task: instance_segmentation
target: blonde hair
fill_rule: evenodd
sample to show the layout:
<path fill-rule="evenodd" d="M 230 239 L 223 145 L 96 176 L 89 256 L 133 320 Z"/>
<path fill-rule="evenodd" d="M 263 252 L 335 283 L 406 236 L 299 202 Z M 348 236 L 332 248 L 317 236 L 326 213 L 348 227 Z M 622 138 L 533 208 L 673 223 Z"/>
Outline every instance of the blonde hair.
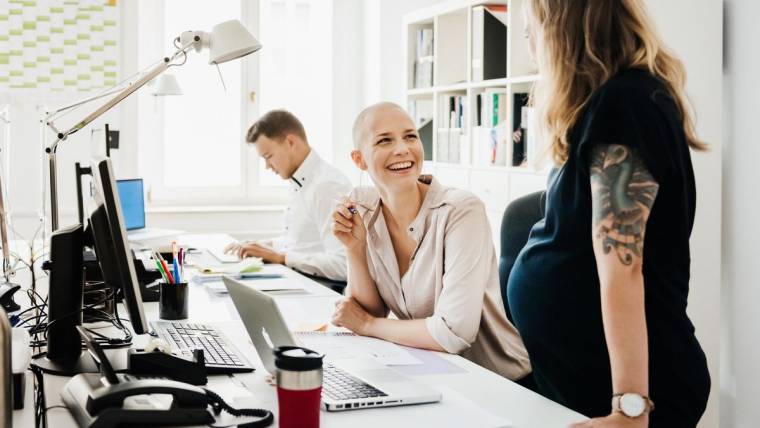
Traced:
<path fill-rule="evenodd" d="M 352 134 L 354 144 L 354 148 L 358 150 L 361 148 L 361 143 L 367 138 L 366 131 L 366 125 L 365 123 L 369 117 L 377 111 L 384 108 L 394 108 L 399 110 L 408 116 L 408 114 L 402 107 L 395 103 L 391 102 L 379 102 L 365 108 L 365 109 L 361 111 L 355 120 L 353 125 Z"/>
<path fill-rule="evenodd" d="M 647 70 L 662 82 L 673 99 L 680 115 L 688 145 L 695 150 L 704 150 L 708 147 L 697 139 L 689 103 L 685 93 L 685 70 L 682 63 L 665 48 L 656 33 L 640 0 L 528 0 L 526 11 L 538 37 L 536 57 L 542 78 L 534 87 L 531 94 L 531 103 L 536 105 L 542 133 L 555 164 L 563 164 L 569 156 L 568 134 L 580 116 L 592 93 L 608 80 L 622 70 L 636 68 Z"/>

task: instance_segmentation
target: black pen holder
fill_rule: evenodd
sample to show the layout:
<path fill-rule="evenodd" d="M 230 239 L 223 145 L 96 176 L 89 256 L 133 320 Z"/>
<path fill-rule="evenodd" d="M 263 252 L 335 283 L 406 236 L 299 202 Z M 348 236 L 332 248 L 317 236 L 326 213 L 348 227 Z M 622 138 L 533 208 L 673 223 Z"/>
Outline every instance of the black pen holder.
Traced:
<path fill-rule="evenodd" d="M 172 320 L 184 319 L 188 318 L 188 283 L 184 282 L 176 284 L 161 282 L 159 285 L 159 315 L 161 319 Z"/>

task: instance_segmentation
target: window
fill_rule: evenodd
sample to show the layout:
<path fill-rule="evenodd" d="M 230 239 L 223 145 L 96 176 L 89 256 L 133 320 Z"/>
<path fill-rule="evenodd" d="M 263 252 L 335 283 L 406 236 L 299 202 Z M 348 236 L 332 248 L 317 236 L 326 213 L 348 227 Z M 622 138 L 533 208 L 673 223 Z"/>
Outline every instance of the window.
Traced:
<path fill-rule="evenodd" d="M 260 16 L 268 18 L 260 20 L 260 39 L 264 47 L 261 52 L 259 109 L 262 114 L 277 108 L 284 108 L 292 112 L 303 122 L 311 147 L 325 159 L 332 161 L 332 1 L 324 0 L 260 0 Z M 284 182 L 266 169 L 260 160 L 259 176 L 262 184 L 275 185 Z"/>
<path fill-rule="evenodd" d="M 160 204 L 219 205 L 283 202 L 287 196 L 283 188 L 287 183 L 267 170 L 254 149 L 245 142 L 245 132 L 260 115 L 274 108 L 287 108 L 303 122 L 312 147 L 324 158 L 331 159 L 332 137 L 332 69 L 332 0 L 217 0 L 212 7 L 204 0 L 163 0 L 161 7 L 149 5 L 140 13 L 149 15 L 156 12 L 162 16 L 153 18 L 164 24 L 161 32 L 140 42 L 140 50 L 154 52 L 160 40 L 163 55 L 169 51 L 168 41 L 190 28 L 209 32 L 216 23 L 238 18 L 262 43 L 263 49 L 242 59 L 215 66 L 207 65 L 207 52 L 189 53 L 187 64 L 168 70 L 176 76 L 183 92 L 183 96 L 167 96 L 141 104 L 139 137 L 141 146 L 150 151 L 152 160 L 141 154 L 141 171 L 149 181 L 151 202 Z M 146 53 L 140 56 L 145 63 Z"/>
<path fill-rule="evenodd" d="M 178 70 L 178 78 L 183 92 L 183 96 L 168 96 L 164 101 L 164 183 L 166 187 L 233 187 L 242 185 L 241 142 L 243 126 L 241 108 L 241 62 L 233 61 L 219 65 L 219 69 L 208 65 L 204 55 L 196 55 Z M 241 18 L 241 0 L 216 0 L 213 7 L 208 7 L 208 2 L 180 0 L 165 0 L 164 15 L 164 40 L 170 40 L 187 29 L 202 29 L 209 32 L 215 24 L 228 20 Z M 219 77 L 223 77 L 224 87 Z"/>

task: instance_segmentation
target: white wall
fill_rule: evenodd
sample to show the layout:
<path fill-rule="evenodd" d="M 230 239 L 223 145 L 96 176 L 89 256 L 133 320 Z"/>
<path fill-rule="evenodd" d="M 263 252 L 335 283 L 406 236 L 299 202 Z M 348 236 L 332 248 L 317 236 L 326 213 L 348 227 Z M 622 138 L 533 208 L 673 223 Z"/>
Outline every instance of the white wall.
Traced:
<path fill-rule="evenodd" d="M 688 313 L 696 328 L 696 334 L 707 356 L 712 382 L 711 394 L 707 409 L 699 427 L 718 427 L 720 330 L 721 236 L 721 184 L 722 112 L 721 108 L 722 86 L 722 8 L 720 0 L 672 0 L 666 1 L 648 0 L 646 3 L 664 41 L 683 61 L 687 70 L 687 91 L 695 110 L 698 136 L 710 145 L 710 151 L 703 153 L 692 153 L 697 189 L 697 212 L 691 240 L 692 264 Z M 689 19 L 684 19 L 684 10 L 689 10 Z"/>
<path fill-rule="evenodd" d="M 757 188 L 760 178 L 758 163 L 760 155 L 760 132 L 756 113 L 760 111 L 760 89 L 756 78 L 760 75 L 760 57 L 757 46 L 760 36 L 757 19 L 760 15 L 760 3 L 752 0 L 725 0 L 726 26 L 724 83 L 725 87 L 724 108 L 725 117 L 723 159 L 724 182 L 723 229 L 723 281 L 721 355 L 721 426 L 741 428 L 757 427 L 760 419 L 760 407 L 757 402 L 760 391 L 760 313 L 757 309 L 760 299 L 760 265 L 757 261 L 756 243 L 760 241 L 760 229 L 756 220 L 760 207 Z"/>

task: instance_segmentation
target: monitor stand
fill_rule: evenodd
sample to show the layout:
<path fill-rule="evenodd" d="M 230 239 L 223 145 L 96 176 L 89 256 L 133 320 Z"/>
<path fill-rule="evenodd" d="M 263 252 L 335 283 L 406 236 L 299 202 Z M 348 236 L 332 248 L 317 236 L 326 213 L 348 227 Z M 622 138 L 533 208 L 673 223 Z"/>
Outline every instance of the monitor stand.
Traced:
<path fill-rule="evenodd" d="M 43 265 L 43 269 L 49 271 L 47 346 L 46 356 L 36 359 L 31 363 L 48 373 L 71 376 L 80 373 L 95 373 L 100 372 L 89 353 L 82 351 L 82 342 L 76 327 L 82 324 L 84 275 L 83 268 L 83 229 L 81 223 L 69 227 L 56 230 L 51 236 L 50 257 Z M 112 350 L 114 364 L 121 369 L 127 369 L 127 347 Z"/>

